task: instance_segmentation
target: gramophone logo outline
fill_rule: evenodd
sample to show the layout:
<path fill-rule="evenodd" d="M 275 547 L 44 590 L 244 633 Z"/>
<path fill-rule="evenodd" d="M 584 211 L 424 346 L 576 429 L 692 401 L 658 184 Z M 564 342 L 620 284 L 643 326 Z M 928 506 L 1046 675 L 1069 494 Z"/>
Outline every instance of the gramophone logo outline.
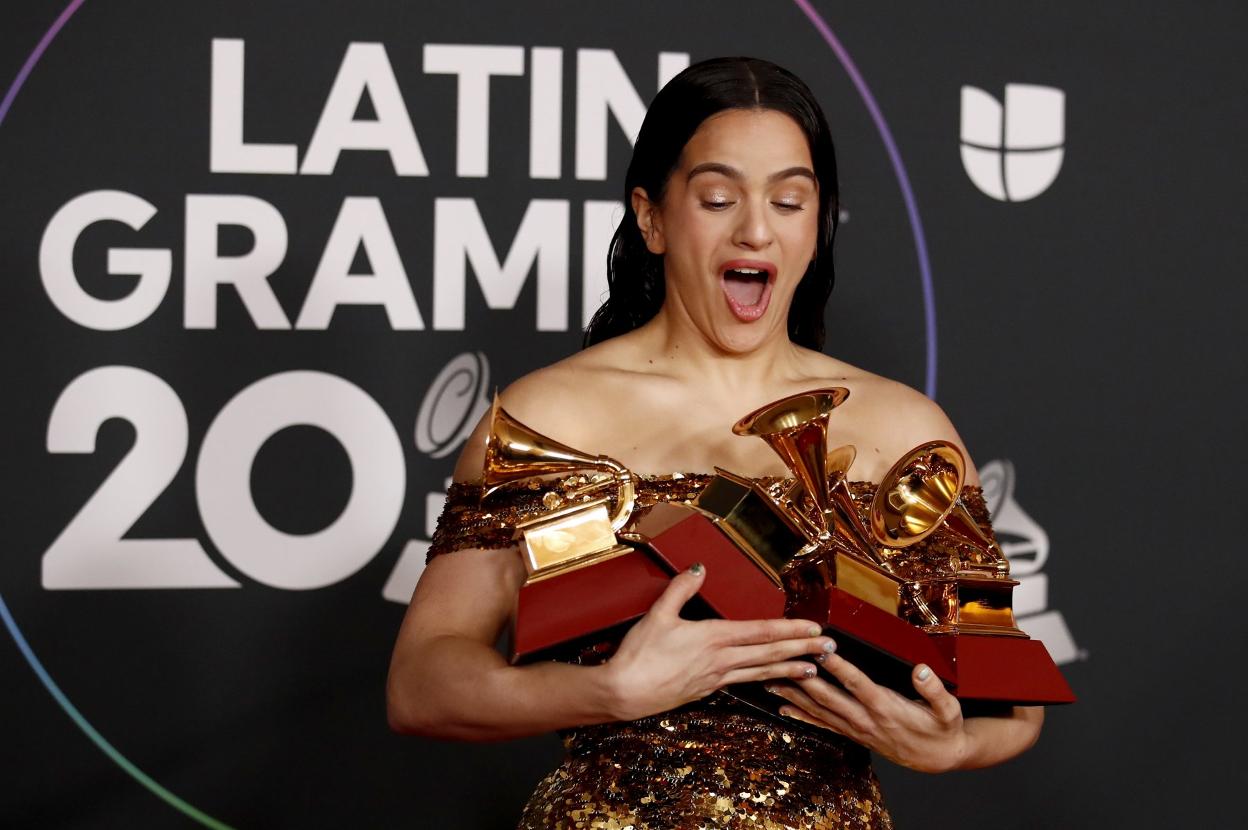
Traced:
<path fill-rule="evenodd" d="M 1064 156 L 1065 126 L 1065 92 L 1055 87 L 1016 83 L 1006 85 L 1003 104 L 985 90 L 965 84 L 961 90 L 960 125 L 960 149 L 964 170 L 979 190 L 995 199 L 1011 202 L 1025 201 L 1036 197 L 1048 189 L 1060 171 Z"/>
<path fill-rule="evenodd" d="M 1077 646 L 1060 610 L 1048 609 L 1048 577 L 1042 571 L 1050 553 L 1050 542 L 1046 531 L 1015 501 L 1015 467 L 1008 459 L 995 459 L 981 466 L 979 473 L 984 494 L 998 541 L 1010 564 L 1011 575 L 1020 582 L 1013 590 L 1014 611 L 1019 626 L 1033 638 L 1042 641 L 1058 666 L 1087 658 L 1087 653 Z"/>

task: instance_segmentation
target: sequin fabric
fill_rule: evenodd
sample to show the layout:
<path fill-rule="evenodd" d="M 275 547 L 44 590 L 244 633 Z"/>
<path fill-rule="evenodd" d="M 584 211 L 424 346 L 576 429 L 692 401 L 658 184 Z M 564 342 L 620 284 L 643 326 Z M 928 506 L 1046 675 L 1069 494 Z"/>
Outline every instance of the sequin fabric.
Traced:
<path fill-rule="evenodd" d="M 705 830 L 712 828 L 751 828 L 755 830 L 800 830 L 892 828 L 867 749 L 839 735 L 769 717 L 721 691 L 673 710 L 632 721 L 590 725 L 559 730 L 566 753 L 562 763 L 543 778 L 524 807 L 517 830 Z M 547 485 L 512 486 L 482 501 L 480 483 L 452 483 L 430 547 L 429 558 L 465 548 L 511 548 L 515 523 L 542 511 Z M 635 518 L 660 502 L 692 500 L 713 477 L 708 474 L 675 474 L 671 476 L 642 476 L 637 483 Z M 897 568 L 918 574 L 949 567 L 950 559 L 968 553 L 954 536 L 938 531 L 922 542 L 895 554 Z M 587 666 L 608 659 L 617 644 L 600 641 L 586 646 L 570 660 Z M 961 497 L 974 518 L 990 533 L 982 490 L 967 486 Z M 849 487 L 865 519 L 876 486 L 871 482 L 853 482 Z"/>

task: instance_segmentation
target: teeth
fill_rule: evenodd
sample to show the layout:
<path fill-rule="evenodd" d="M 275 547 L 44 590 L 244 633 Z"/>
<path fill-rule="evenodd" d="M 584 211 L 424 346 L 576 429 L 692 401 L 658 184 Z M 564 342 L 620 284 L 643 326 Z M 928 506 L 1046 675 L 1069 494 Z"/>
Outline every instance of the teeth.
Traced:
<path fill-rule="evenodd" d="M 761 274 L 765 272 L 759 269 L 745 268 L 734 268 L 729 270 L 736 271 L 740 273 L 747 274 Z"/>

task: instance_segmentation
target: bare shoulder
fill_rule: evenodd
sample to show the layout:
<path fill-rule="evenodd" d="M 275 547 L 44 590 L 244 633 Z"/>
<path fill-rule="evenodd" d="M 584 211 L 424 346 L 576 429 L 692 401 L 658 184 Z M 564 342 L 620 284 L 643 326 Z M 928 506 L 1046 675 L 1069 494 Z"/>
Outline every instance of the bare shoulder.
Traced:
<path fill-rule="evenodd" d="M 619 391 L 619 379 L 629 372 L 619 367 L 628 365 L 628 350 L 610 340 L 530 372 L 510 384 L 499 393 L 499 403 L 515 419 L 545 436 L 575 447 L 587 443 L 590 426 L 610 414 Z M 477 480 L 481 475 L 490 417 L 487 410 L 466 443 L 457 464 L 453 478 L 457 481 Z"/>
<path fill-rule="evenodd" d="M 857 442 L 862 468 L 854 473 L 876 482 L 899 457 L 920 444 L 934 440 L 948 440 L 961 450 L 967 461 L 967 484 L 979 485 L 978 476 L 964 442 L 950 419 L 940 405 L 923 393 L 903 383 L 865 370 L 829 357 L 823 367 L 829 371 L 829 385 L 845 385 L 852 391 L 843 412 Z"/>

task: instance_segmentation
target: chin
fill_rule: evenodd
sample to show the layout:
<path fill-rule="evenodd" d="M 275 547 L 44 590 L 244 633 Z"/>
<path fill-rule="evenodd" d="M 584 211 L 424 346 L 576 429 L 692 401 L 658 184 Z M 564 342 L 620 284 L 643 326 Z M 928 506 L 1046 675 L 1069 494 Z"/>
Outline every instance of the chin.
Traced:
<path fill-rule="evenodd" d="M 771 330 L 760 325 L 764 321 L 759 321 L 751 324 L 734 326 L 738 331 L 723 331 L 717 332 L 714 340 L 724 351 L 735 354 L 746 354 L 756 350 L 768 342 Z"/>

